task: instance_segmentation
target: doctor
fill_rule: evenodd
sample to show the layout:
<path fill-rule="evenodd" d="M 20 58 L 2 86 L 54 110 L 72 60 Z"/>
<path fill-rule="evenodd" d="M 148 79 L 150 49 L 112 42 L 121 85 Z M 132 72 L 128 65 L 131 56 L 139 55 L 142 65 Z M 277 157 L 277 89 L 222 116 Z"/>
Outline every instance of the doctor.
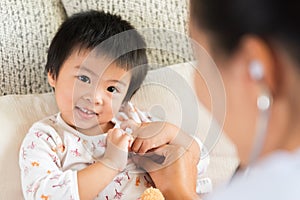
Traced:
<path fill-rule="evenodd" d="M 274 199 L 300 199 L 300 191 L 299 187 L 300 177 L 300 96 L 299 88 L 300 84 L 300 1 L 284 0 L 229 0 L 225 1 L 213 0 L 190 0 L 190 29 L 191 37 L 204 47 L 214 60 L 222 77 L 226 94 L 226 116 L 224 126 L 224 130 L 237 146 L 240 162 L 240 167 L 230 183 L 223 188 L 214 191 L 208 199 Z M 188 152 L 172 165 L 166 167 L 161 170 L 150 173 L 156 185 L 168 199 L 196 199 L 194 185 L 194 167 L 190 165 L 192 158 Z M 170 176 L 174 171 L 182 171 L 180 177 Z M 165 147 L 163 154 L 167 155 L 169 150 L 176 147 Z M 195 84 L 199 89 L 201 84 L 195 80 Z M 200 101 L 207 102 L 205 98 L 199 98 Z M 149 162 L 140 163 L 149 166 Z"/>

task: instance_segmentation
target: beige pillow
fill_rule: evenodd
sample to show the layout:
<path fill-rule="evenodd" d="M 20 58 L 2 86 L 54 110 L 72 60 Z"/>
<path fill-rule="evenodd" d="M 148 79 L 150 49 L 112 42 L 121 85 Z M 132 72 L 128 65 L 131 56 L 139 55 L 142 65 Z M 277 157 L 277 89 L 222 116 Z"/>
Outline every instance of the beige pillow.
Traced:
<path fill-rule="evenodd" d="M 103 0 L 61 0 L 64 6 L 68 16 L 81 11 L 92 10 L 100 10 L 119 15 L 124 19 L 130 22 L 136 29 L 153 28 L 157 31 L 146 30 L 140 31 L 145 37 L 147 45 L 151 46 L 155 45 L 155 48 L 150 47 L 147 51 L 150 63 L 155 63 L 159 65 L 151 65 L 151 69 L 163 66 L 190 61 L 193 60 L 190 44 L 186 37 L 188 34 L 188 0 L 148 0 L 144 1 L 138 0 L 109 0 L 111 1 Z M 152 31 L 151 36 L 148 33 Z M 164 32 L 163 30 L 168 31 L 168 33 Z"/>
<path fill-rule="evenodd" d="M 46 116 L 57 112 L 57 110 L 54 98 L 52 94 L 48 93 L 49 94 L 29 95 L 9 95 L 0 97 L 0 125 L 1 129 L 0 152 L 0 172 L 1 176 L 0 189 L 0 199 L 23 199 L 20 184 L 20 176 L 18 164 L 18 160 L 19 148 L 24 136 L 33 123 L 34 122 Z"/>
<path fill-rule="evenodd" d="M 210 125 L 211 117 L 201 104 L 194 105 L 196 96 L 193 92 L 193 64 L 189 63 L 185 63 L 154 70 L 149 72 L 144 83 L 132 99 L 133 103 L 142 110 L 149 111 L 164 120 L 174 123 L 188 131 L 200 133 L 199 135 L 204 140 Z M 0 199 L 22 199 L 18 161 L 19 148 L 23 138 L 30 127 L 34 122 L 58 111 L 55 102 L 54 95 L 50 93 L 45 94 L 29 95 L 18 95 L 4 96 L 0 97 L 0 125 L 1 129 L 0 152 L 0 172 L 1 176 L 0 189 Z M 221 136 L 220 140 L 210 155 L 211 164 L 206 175 L 210 177 L 215 184 L 225 180 L 230 176 L 236 166 L 237 161 L 233 145 L 225 137 Z M 187 125 L 183 125 L 188 114 L 196 119 Z"/>

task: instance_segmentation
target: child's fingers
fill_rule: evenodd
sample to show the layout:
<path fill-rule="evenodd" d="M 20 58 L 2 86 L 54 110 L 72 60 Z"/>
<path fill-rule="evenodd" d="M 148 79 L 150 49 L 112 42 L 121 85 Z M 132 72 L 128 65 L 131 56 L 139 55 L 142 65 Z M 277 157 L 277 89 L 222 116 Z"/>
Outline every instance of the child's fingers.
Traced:
<path fill-rule="evenodd" d="M 142 122 L 137 112 L 136 112 L 137 110 L 133 105 L 131 102 L 128 102 L 127 104 L 129 108 L 128 110 L 128 114 L 129 118 L 133 120 L 137 123 L 141 123 Z"/>
<path fill-rule="evenodd" d="M 107 139 L 108 141 L 122 149 L 126 150 L 126 152 L 131 145 L 133 140 L 133 137 L 129 134 L 128 134 L 121 129 L 115 128 L 108 132 Z"/>
<path fill-rule="evenodd" d="M 131 149 L 132 145 L 133 145 L 134 139 L 130 134 L 126 134 L 129 135 L 130 139 L 129 137 L 128 143 L 129 141 L 128 148 L 129 149 Z"/>
<path fill-rule="evenodd" d="M 127 121 L 123 121 L 120 125 L 120 128 L 124 130 L 126 130 L 128 128 L 132 130 L 133 131 L 134 131 L 141 126 L 139 125 L 141 124 L 136 123 L 134 120 L 125 120 Z"/>
<path fill-rule="evenodd" d="M 107 138 L 110 139 L 114 139 L 119 137 L 123 134 L 123 130 L 122 130 L 118 128 L 112 128 L 114 129 L 110 129 L 107 133 Z"/>
<path fill-rule="evenodd" d="M 127 115 L 125 114 L 127 113 L 122 112 L 118 112 L 115 117 L 116 119 L 120 121 L 124 121 L 129 119 Z"/>

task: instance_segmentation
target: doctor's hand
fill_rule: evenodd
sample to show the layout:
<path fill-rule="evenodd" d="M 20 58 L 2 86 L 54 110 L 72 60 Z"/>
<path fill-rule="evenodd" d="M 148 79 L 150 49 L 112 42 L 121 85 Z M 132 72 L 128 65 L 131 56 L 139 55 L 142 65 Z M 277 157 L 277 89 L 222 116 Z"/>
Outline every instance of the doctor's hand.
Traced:
<path fill-rule="evenodd" d="M 198 156 L 195 157 L 195 152 L 191 152 L 191 149 L 185 149 L 182 147 L 175 145 L 167 145 L 160 147 L 152 152 L 155 156 L 150 156 L 146 154 L 145 156 L 138 156 L 133 157 L 134 162 L 138 165 L 146 170 L 149 174 L 154 182 L 156 187 L 161 191 L 166 199 L 178 200 L 181 199 L 186 199 L 190 200 L 199 199 L 196 192 L 197 170 L 197 164 L 199 160 Z M 159 163 L 157 161 L 163 159 L 156 159 L 159 157 L 164 157 L 163 161 Z"/>

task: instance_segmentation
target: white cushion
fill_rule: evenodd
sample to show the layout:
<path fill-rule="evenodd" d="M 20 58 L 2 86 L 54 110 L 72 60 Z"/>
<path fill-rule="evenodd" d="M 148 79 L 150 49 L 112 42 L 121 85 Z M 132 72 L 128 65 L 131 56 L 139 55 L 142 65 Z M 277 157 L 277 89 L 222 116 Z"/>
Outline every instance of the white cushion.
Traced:
<path fill-rule="evenodd" d="M 0 172 L 1 176 L 0 189 L 0 199 L 22 199 L 22 195 L 20 183 L 20 175 L 18 163 L 18 155 L 20 146 L 24 136 L 33 123 L 34 122 L 50 114 L 58 112 L 57 111 L 53 95 L 48 93 L 49 94 L 29 95 L 12 95 L 0 97 L 0 125 L 1 129 L 0 152 Z"/>
<path fill-rule="evenodd" d="M 188 131 L 195 131 L 189 127 L 195 126 L 195 122 L 187 125 L 183 124 L 186 114 L 197 117 L 196 125 L 196 132 L 203 141 L 210 126 L 211 117 L 201 104 L 194 106 L 195 101 L 189 101 L 197 97 L 193 92 L 193 65 L 189 63 L 185 63 L 150 71 L 144 83 L 132 99 L 133 103 L 142 110 L 149 111 L 162 119 L 174 123 Z M 55 102 L 54 95 L 50 93 L 45 94 L 29 95 L 18 95 L 4 96 L 0 97 L 0 125 L 1 129 L 0 152 L 0 172 L 1 176 L 0 189 L 0 199 L 22 199 L 18 161 L 19 148 L 23 138 L 32 123 L 41 119 L 58 111 Z M 216 184 L 227 179 L 232 173 L 237 164 L 237 160 L 234 147 L 226 137 L 221 136 L 216 146 L 210 153 L 211 164 L 206 175 L 210 177 L 215 185 Z"/>

